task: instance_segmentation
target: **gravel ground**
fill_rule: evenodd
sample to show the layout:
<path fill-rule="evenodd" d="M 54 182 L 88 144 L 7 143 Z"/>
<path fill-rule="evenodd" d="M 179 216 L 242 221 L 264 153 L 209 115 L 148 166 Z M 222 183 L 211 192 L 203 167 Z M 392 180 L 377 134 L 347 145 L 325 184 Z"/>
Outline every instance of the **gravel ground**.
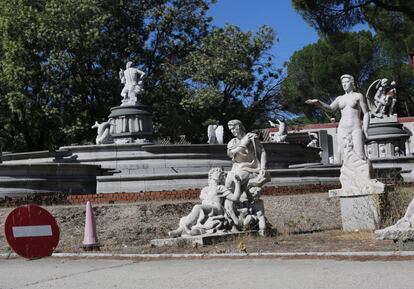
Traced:
<path fill-rule="evenodd" d="M 285 196 L 264 196 L 266 215 L 272 228 L 270 236 L 260 237 L 244 235 L 225 242 L 203 247 L 183 246 L 152 248 L 149 244 L 150 239 L 167 238 L 167 232 L 176 228 L 180 218 L 190 212 L 196 201 L 154 202 L 102 205 L 93 205 L 96 220 L 99 242 L 103 244 L 101 251 L 119 253 L 224 253 L 239 252 L 239 245 L 242 241 L 248 252 L 293 252 L 316 251 L 362 251 L 385 250 L 414 250 L 412 243 L 394 243 L 390 241 L 375 241 L 371 232 L 364 232 L 344 233 L 339 230 L 341 222 L 339 204 L 338 199 L 329 199 L 327 193 L 316 194 Z M 57 252 L 81 252 L 80 246 L 82 242 L 85 218 L 85 206 L 51 206 L 46 208 L 57 220 L 60 227 L 61 237 Z M 0 237 L 0 253 L 6 253 L 9 249 L 4 239 Z M 4 220 L 12 208 L 0 208 L 0 220 Z"/>

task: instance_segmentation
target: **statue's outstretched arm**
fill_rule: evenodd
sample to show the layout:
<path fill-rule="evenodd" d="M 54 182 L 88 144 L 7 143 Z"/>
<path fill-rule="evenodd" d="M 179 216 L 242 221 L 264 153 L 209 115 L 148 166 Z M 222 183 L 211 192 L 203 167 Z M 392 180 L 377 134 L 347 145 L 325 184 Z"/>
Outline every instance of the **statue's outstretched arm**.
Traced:
<path fill-rule="evenodd" d="M 306 104 L 310 104 L 315 105 L 327 111 L 336 111 L 339 107 L 339 97 L 338 97 L 329 105 L 322 101 L 318 99 L 309 99 L 305 101 Z"/>

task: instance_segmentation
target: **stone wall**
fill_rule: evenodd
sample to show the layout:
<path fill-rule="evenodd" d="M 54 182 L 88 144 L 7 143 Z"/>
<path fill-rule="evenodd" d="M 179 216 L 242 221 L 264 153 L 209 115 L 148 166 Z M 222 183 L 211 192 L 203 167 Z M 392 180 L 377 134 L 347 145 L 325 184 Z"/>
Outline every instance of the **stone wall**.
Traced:
<path fill-rule="evenodd" d="M 0 207 L 13 207 L 26 204 L 51 205 L 73 205 L 84 204 L 88 201 L 94 204 L 111 204 L 126 203 L 141 202 L 158 201 L 181 200 L 199 200 L 200 189 L 189 189 L 187 190 L 159 191 L 146 192 L 124 193 L 86 194 L 76 195 L 72 195 L 51 193 L 35 194 L 19 197 L 4 197 L 0 198 Z M 316 184 L 312 185 L 282 186 L 275 187 L 271 186 L 264 187 L 263 196 L 303 195 L 317 193 L 326 192 L 331 189 L 335 189 L 339 188 L 339 184 Z"/>

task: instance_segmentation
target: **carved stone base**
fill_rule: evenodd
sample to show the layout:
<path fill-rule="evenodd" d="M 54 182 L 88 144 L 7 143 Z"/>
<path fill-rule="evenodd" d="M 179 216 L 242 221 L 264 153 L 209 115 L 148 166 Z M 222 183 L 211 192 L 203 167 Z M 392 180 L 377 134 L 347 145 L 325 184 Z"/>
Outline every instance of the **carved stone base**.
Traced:
<path fill-rule="evenodd" d="M 115 143 L 119 144 L 124 143 L 146 143 L 152 140 L 153 131 L 152 118 L 152 112 L 150 107 L 145 105 L 123 105 L 121 106 L 111 108 L 111 112 L 108 118 L 113 125 L 110 132 L 113 138 Z"/>
<path fill-rule="evenodd" d="M 403 128 L 403 124 L 399 123 L 397 116 L 393 115 L 388 117 L 380 118 L 374 118 L 370 120 L 370 124 L 368 130 L 368 137 L 366 147 L 367 155 L 369 159 L 377 159 L 394 158 L 403 157 L 410 154 L 406 145 L 406 143 L 410 136 Z"/>

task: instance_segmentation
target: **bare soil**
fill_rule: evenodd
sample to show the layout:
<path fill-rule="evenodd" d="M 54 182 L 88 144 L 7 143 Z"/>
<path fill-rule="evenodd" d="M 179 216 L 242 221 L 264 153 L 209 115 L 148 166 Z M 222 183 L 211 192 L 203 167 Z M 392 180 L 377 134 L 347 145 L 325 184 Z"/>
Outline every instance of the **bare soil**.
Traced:
<path fill-rule="evenodd" d="M 361 232 L 345 233 L 338 229 L 341 225 L 339 204 L 337 200 L 328 198 L 326 193 L 294 196 L 263 197 L 265 204 L 267 217 L 272 229 L 269 236 L 264 237 L 245 235 L 223 242 L 203 247 L 190 245 L 180 246 L 150 247 L 150 239 L 168 238 L 167 232 L 176 228 L 180 218 L 189 213 L 197 201 L 153 202 L 103 205 L 94 205 L 94 211 L 97 227 L 97 237 L 102 244 L 101 251 L 115 253 L 235 253 L 240 252 L 241 242 L 248 252 L 310 252 L 355 251 L 373 251 L 414 250 L 414 242 L 400 243 L 385 241 L 375 240 L 372 232 Z M 57 252 L 82 252 L 81 245 L 83 240 L 85 217 L 85 206 L 50 206 L 45 208 L 57 219 L 60 227 L 61 237 Z M 6 253 L 10 250 L 4 238 L 0 238 L 0 253 Z M 14 208 L 0 208 L 0 220 L 5 220 L 7 215 Z"/>

